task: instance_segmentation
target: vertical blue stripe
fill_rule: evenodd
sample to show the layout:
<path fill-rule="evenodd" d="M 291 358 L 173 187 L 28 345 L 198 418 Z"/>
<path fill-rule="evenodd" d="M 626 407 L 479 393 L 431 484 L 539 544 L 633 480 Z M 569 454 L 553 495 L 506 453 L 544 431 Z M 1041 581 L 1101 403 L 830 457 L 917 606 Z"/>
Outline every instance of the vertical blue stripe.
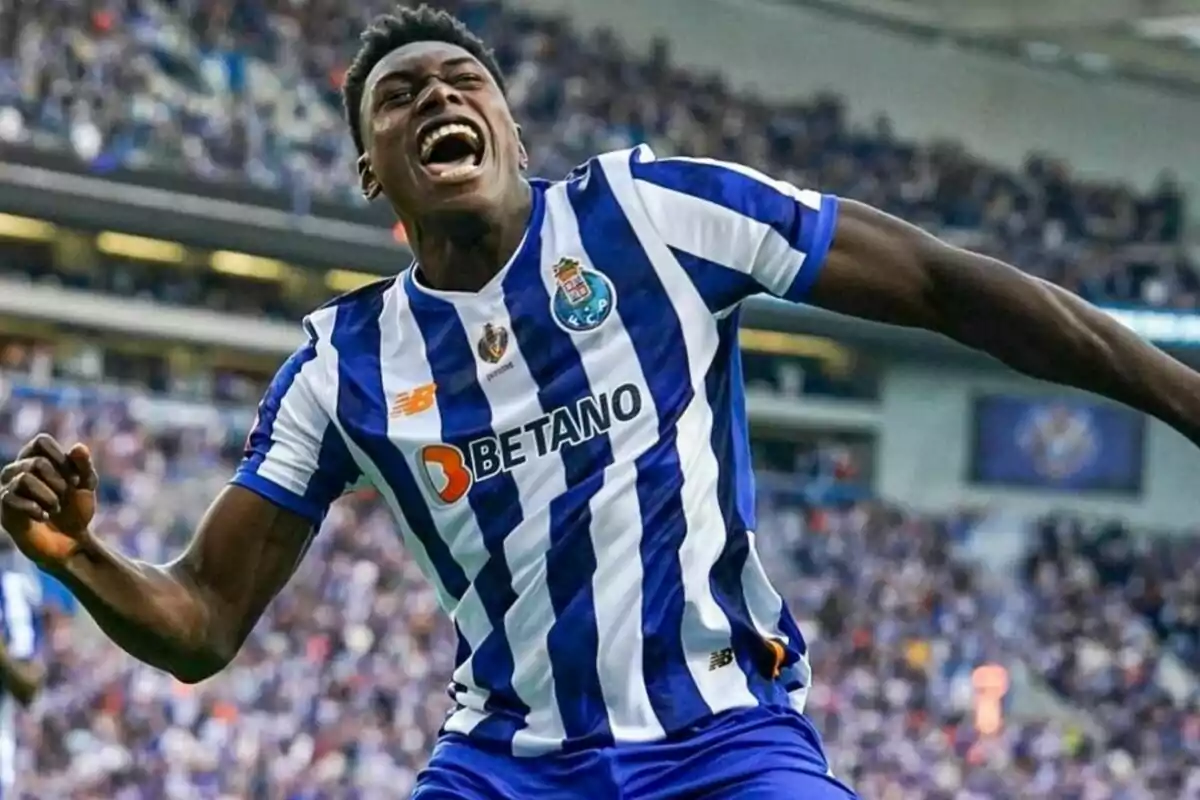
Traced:
<path fill-rule="evenodd" d="M 749 689 L 761 703 L 786 702 L 785 692 L 768 677 L 762 666 L 769 654 L 751 616 L 745 596 L 742 574 L 750 553 L 748 531 L 753 529 L 753 475 L 750 463 L 741 368 L 737 335 L 740 310 L 717 322 L 719 345 L 705 379 L 707 398 L 713 413 L 711 444 L 718 467 L 718 497 L 726 533 L 725 543 L 709 574 L 710 588 L 715 600 L 730 621 L 732 645 L 737 663 L 746 675 Z"/>
<path fill-rule="evenodd" d="M 471 657 L 471 649 L 457 621 L 453 622 L 456 645 L 455 660 L 455 672 Z M 448 711 L 445 718 L 446 722 L 461 708 L 459 695 L 468 692 L 468 687 L 454 680 L 453 676 L 447 688 L 448 695 L 456 705 Z M 444 724 L 439 730 L 439 737 L 444 731 Z"/>
<path fill-rule="evenodd" d="M 604 433 L 575 445 L 566 445 L 558 451 L 564 467 L 565 490 L 550 502 L 550 543 L 546 556 L 546 581 L 555 616 L 547 642 L 556 695 L 566 736 L 573 748 L 611 745 L 612 737 L 598 673 L 599 638 L 592 581 L 596 568 L 590 502 L 603 484 L 605 468 L 614 462 L 609 437 Z M 572 406 L 592 392 L 580 355 L 571 337 L 549 318 L 551 298 L 541 277 L 541 250 L 540 227 L 544 212 L 544 187 L 535 184 L 535 205 L 530 237 L 532 241 L 526 256 L 512 266 L 503 283 L 504 297 L 518 347 L 538 388 L 537 396 L 543 413 Z"/>
<path fill-rule="evenodd" d="M 687 532 L 682 503 L 683 476 L 676 444 L 678 418 L 693 399 L 685 342 L 677 314 L 649 259 L 616 200 L 601 166 L 594 161 L 587 179 L 568 183 L 568 196 L 576 214 L 583 245 L 591 264 L 609 277 L 615 288 L 620 317 L 628 332 L 658 413 L 658 440 L 636 460 L 637 492 L 642 514 L 643 609 L 643 670 L 652 707 L 666 732 L 676 731 L 711 713 L 688 669 L 682 638 L 682 628 L 685 600 L 679 553 Z"/>
<path fill-rule="evenodd" d="M 318 456 L 317 467 L 310 479 L 303 498 L 318 508 L 325 509 L 346 491 L 347 487 L 357 481 L 361 473 L 336 426 L 329 422 L 323 435 Z"/>
<path fill-rule="evenodd" d="M 470 658 L 471 654 L 470 646 L 462 632 L 458 622 L 454 621 L 454 627 L 456 644 L 455 665 L 456 670 L 464 664 Z M 465 686 L 459 689 L 465 691 Z"/>
<path fill-rule="evenodd" d="M 713 414 L 711 441 L 718 468 L 718 488 L 719 502 L 727 531 L 752 531 L 753 501 L 753 477 L 749 457 L 744 406 L 744 395 L 737 338 L 741 310 L 717 321 L 719 346 L 705 378 L 706 395 Z"/>
<path fill-rule="evenodd" d="M 722 364 L 729 364 L 724 371 L 724 395 L 719 390 L 715 398 L 710 387 L 709 396 L 715 416 L 721 416 L 723 426 L 727 421 L 730 446 L 728 462 L 718 457 L 718 463 L 731 468 L 734 481 L 734 499 L 743 530 L 757 530 L 755 477 L 753 470 L 740 344 L 738 336 L 740 325 L 740 309 L 726 318 L 724 327 L 719 327 L 720 349 L 706 378 L 718 382 L 721 376 L 719 370 Z"/>
<path fill-rule="evenodd" d="M 716 601 L 730 621 L 732 645 L 738 665 L 746 675 L 748 688 L 762 704 L 787 704 L 785 689 L 768 672 L 774 657 L 754 623 L 746 601 L 742 577 L 750 552 L 749 538 L 746 530 L 727 530 L 725 544 L 709 575 L 710 587 Z"/>
<path fill-rule="evenodd" d="M 384 293 L 391 284 L 375 284 L 374 291 L 354 295 L 338 305 L 331 342 L 338 354 L 339 361 L 337 417 L 342 428 L 354 443 L 379 470 L 396 498 L 406 524 L 423 546 L 441 583 L 452 598 L 460 601 L 469 584 L 461 566 L 456 562 L 438 531 L 412 472 L 403 455 L 388 438 L 389 405 L 384 393 L 380 357 L 381 336 L 379 319 L 384 303 Z"/>
<path fill-rule="evenodd" d="M 256 424 L 248 436 L 246 444 L 246 460 L 243 469 L 256 474 L 270 450 L 274 425 L 284 398 L 294 383 L 302 368 L 316 357 L 316 343 L 311 338 L 307 343 L 291 355 L 284 363 L 274 377 L 259 405 Z"/>
<path fill-rule="evenodd" d="M 799 655 L 807 654 L 807 646 L 806 641 L 785 600 L 782 604 L 777 624 L 779 629 L 789 640 L 790 650 L 794 650 Z"/>
<path fill-rule="evenodd" d="M 738 333 L 740 310 L 717 322 L 720 340 L 718 351 L 706 376 L 706 391 L 714 416 L 711 445 L 719 467 L 718 495 L 726 530 L 726 542 L 710 573 L 710 586 L 715 599 L 730 620 L 732 645 L 739 665 L 747 675 L 750 690 L 762 703 L 787 704 L 786 686 L 770 678 L 766 670 L 774 656 L 766 648 L 748 607 L 743 579 L 744 569 L 750 555 L 749 531 L 755 530 L 755 486 L 750 451 Z M 785 606 L 780 615 L 780 630 L 789 638 L 785 664 L 793 664 L 804 650 L 804 641 Z"/>
<path fill-rule="evenodd" d="M 674 248 L 670 248 L 672 253 L 702 297 L 709 311 L 715 314 L 731 307 L 743 300 L 763 292 L 763 286 L 749 274 L 723 266 L 699 256 Z"/>
<path fill-rule="evenodd" d="M 491 714 L 472 731 L 471 736 L 510 743 L 516 731 L 524 727 L 529 709 L 513 689 L 514 656 L 505 631 L 505 615 L 517 599 L 504 550 L 504 540 L 524 519 L 518 489 L 510 472 L 502 471 L 485 479 L 474 481 L 467 496 L 489 558 L 474 579 L 475 589 L 493 629 L 476 647 L 471 661 L 476 684 L 489 693 L 485 708 Z M 474 349 L 453 305 L 432 295 L 421 294 L 411 281 L 403 282 L 410 299 L 409 309 L 421 333 L 434 383 L 441 387 L 455 387 L 453 391 L 438 391 L 436 398 L 441 419 L 441 442 L 455 446 L 469 458 L 469 442 L 483 438 L 495 438 L 490 404 L 477 379 Z"/>

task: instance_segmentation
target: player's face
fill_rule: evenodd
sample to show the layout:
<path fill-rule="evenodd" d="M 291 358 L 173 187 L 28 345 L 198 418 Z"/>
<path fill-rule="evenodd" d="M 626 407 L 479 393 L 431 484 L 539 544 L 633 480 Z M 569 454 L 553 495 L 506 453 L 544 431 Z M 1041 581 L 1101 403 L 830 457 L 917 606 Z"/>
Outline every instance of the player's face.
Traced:
<path fill-rule="evenodd" d="M 421 42 L 399 48 L 380 61 L 367 78 L 360 112 L 366 153 L 360 163 L 364 190 L 370 197 L 383 192 L 404 219 L 414 219 L 437 212 L 484 212 L 510 195 L 513 180 L 519 182 L 525 158 L 516 126 L 504 97 L 488 70 L 462 48 L 441 42 Z"/>

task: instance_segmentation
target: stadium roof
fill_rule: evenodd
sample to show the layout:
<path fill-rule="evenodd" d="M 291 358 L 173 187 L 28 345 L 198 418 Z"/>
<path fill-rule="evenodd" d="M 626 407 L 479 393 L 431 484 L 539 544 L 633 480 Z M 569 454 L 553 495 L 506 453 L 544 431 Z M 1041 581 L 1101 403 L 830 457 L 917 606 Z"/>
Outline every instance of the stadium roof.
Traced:
<path fill-rule="evenodd" d="M 911 30 L 947 36 L 1016 52 L 1033 60 L 1055 63 L 1089 73 L 1116 73 L 1166 83 L 1194 92 L 1200 92 L 1200 0 L 792 0 Z"/>

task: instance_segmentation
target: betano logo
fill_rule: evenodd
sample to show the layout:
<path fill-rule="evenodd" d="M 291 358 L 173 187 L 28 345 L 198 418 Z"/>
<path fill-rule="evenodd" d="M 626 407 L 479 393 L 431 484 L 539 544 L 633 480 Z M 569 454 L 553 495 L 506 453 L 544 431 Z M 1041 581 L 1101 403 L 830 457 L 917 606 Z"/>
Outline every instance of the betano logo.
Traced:
<path fill-rule="evenodd" d="M 557 408 L 523 425 L 472 440 L 463 447 L 442 443 L 427 445 L 419 451 L 419 468 L 430 492 L 445 505 L 452 505 L 463 499 L 475 484 L 512 470 L 528 461 L 557 453 L 565 447 L 575 446 L 609 432 L 614 425 L 628 423 L 640 414 L 644 406 L 640 389 L 634 384 L 623 384 L 612 391 L 586 397 L 571 405 Z"/>
<path fill-rule="evenodd" d="M 423 447 L 420 452 L 422 474 L 431 492 L 447 505 L 456 503 L 468 493 L 474 481 L 473 476 L 464 459 L 463 452 L 453 445 L 441 444 L 434 444 Z"/>

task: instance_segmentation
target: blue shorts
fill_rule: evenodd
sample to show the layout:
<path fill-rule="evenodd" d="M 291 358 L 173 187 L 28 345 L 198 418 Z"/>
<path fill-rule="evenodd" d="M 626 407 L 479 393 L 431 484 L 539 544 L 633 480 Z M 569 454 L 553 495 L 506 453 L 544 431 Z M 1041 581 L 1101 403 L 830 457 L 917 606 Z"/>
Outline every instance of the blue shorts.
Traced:
<path fill-rule="evenodd" d="M 458 734 L 446 734 L 436 746 L 428 766 L 419 776 L 411 800 L 856 800 L 856 795 L 831 775 L 818 736 L 808 719 L 793 710 L 773 707 L 758 707 L 728 711 L 663 741 L 524 758 L 497 751 Z"/>

